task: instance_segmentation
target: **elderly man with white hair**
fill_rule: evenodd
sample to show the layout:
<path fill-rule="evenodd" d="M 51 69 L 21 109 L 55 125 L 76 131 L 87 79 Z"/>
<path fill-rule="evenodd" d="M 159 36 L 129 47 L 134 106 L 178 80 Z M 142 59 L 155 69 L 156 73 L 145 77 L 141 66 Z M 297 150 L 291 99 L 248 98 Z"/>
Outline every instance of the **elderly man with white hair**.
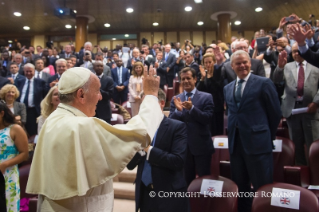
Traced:
<path fill-rule="evenodd" d="M 130 70 L 130 74 L 132 70 L 132 68 L 135 62 L 141 61 L 143 64 L 143 62 L 139 56 L 140 54 L 140 52 L 138 48 L 134 48 L 132 51 L 132 58 L 128 60 L 126 68 Z"/>
<path fill-rule="evenodd" d="M 29 63 L 24 65 L 24 74 L 26 78 L 22 78 L 15 80 L 15 84 L 18 89 L 20 93 L 20 97 L 16 100 L 25 104 L 27 113 L 27 118 L 25 127 L 29 136 L 36 135 L 37 133 L 37 125 L 36 120 L 40 115 L 41 111 L 40 104 L 46 94 L 47 90 L 45 84 L 47 83 L 41 79 L 34 77 L 35 73 L 35 68 L 33 64 Z"/>
<path fill-rule="evenodd" d="M 79 62 L 77 66 L 79 66 L 83 64 L 84 57 L 85 55 L 85 51 L 89 51 L 91 54 L 91 58 L 95 58 L 95 56 L 92 51 L 93 51 L 93 46 L 91 42 L 88 42 L 84 43 L 84 49 L 79 52 Z"/>
<path fill-rule="evenodd" d="M 227 84 L 231 82 L 236 79 L 236 74 L 232 68 L 231 63 L 230 61 L 226 62 L 225 61 L 224 65 L 221 70 L 223 78 L 227 80 L 227 82 L 224 82 Z M 255 59 L 251 59 L 250 57 L 251 68 L 250 73 L 264 77 L 265 77 L 265 72 L 262 60 Z M 234 41 L 231 46 L 232 47 L 232 51 L 233 53 L 239 50 L 242 50 L 248 53 L 248 44 L 244 41 Z"/>
<path fill-rule="evenodd" d="M 151 142 L 163 118 L 162 112 L 158 102 L 159 78 L 153 68 L 144 71 L 143 85 L 145 96 L 144 100 L 140 107 L 139 114 L 134 117 L 126 124 L 112 126 L 100 119 L 94 117 L 97 103 L 102 99 L 100 90 L 101 84 L 97 76 L 85 68 L 79 67 L 70 69 L 62 75 L 58 88 L 61 103 L 57 108 L 47 119 L 40 133 L 29 176 L 26 193 L 39 194 L 38 211 L 91 212 L 111 212 L 113 208 L 114 193 L 112 179 L 123 170 L 136 153 L 141 150 L 148 152 Z"/>

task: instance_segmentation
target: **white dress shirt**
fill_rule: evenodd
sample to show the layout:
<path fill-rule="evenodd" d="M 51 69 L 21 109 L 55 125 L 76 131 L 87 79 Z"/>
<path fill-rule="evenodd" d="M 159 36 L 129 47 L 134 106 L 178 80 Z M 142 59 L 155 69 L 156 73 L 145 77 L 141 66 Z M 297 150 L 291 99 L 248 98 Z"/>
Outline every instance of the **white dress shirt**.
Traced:
<path fill-rule="evenodd" d="M 242 81 L 241 93 L 241 97 L 243 95 L 244 89 L 247 82 L 251 74 L 250 72 L 243 80 L 245 81 L 243 83 Z M 236 85 L 236 91 L 237 89 L 239 80 L 241 79 L 237 76 Z"/>
<path fill-rule="evenodd" d="M 35 70 L 35 74 L 34 77 L 37 78 L 42 79 L 42 71 L 39 71 Z M 38 76 L 39 74 L 39 78 Z"/>

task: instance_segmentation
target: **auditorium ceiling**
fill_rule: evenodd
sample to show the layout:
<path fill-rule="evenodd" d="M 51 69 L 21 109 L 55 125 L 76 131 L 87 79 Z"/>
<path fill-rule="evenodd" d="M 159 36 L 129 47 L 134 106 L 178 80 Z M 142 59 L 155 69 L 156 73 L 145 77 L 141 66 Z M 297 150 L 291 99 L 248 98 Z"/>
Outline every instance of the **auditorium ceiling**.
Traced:
<path fill-rule="evenodd" d="M 62 19 L 54 16 L 54 8 L 66 7 L 76 10 L 78 15 L 89 15 L 91 22 L 89 25 L 89 33 L 132 33 L 146 31 L 152 31 L 207 30 L 216 30 L 217 26 L 217 22 L 211 19 L 211 15 L 220 11 L 232 11 L 238 14 L 231 20 L 232 24 L 232 30 L 255 30 L 261 27 L 268 29 L 278 26 L 278 23 L 281 17 L 294 13 L 298 14 L 301 18 L 308 20 L 309 13 L 313 13 L 319 20 L 319 0 L 202 0 L 202 3 L 197 4 L 192 0 L 87 0 L 0 0 L 0 18 L 1 28 L 0 35 L 20 34 L 33 35 L 40 34 L 53 35 L 74 34 L 75 19 Z M 191 6 L 193 11 L 187 12 L 183 9 L 187 6 Z M 129 7 L 133 8 L 134 12 L 128 14 L 125 10 Z M 263 7 L 262 12 L 254 12 L 257 7 Z M 238 20 L 241 21 L 241 25 L 235 27 L 234 22 Z M 13 12 L 19 12 L 23 15 L 19 17 L 14 16 Z M 28 25 L 31 29 L 27 31 L 22 28 Z M 103 25 L 108 22 L 111 26 L 107 28 Z M 68 24 L 72 26 L 70 30 L 64 26 Z M 157 22 L 159 26 L 153 26 L 152 22 Z M 201 26 L 196 24 L 200 21 L 204 22 Z"/>

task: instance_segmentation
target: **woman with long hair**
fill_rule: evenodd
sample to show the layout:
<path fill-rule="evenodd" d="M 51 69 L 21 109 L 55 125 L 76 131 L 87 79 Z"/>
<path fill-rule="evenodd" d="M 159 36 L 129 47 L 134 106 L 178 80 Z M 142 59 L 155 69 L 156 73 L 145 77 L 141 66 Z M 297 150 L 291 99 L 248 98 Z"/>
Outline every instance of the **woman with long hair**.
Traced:
<path fill-rule="evenodd" d="M 197 86 L 197 90 L 209 93 L 213 96 L 214 104 L 214 110 L 213 121 L 211 124 L 211 132 L 212 136 L 219 135 L 223 135 L 224 119 L 224 98 L 223 93 L 224 81 L 221 74 L 220 69 L 214 70 L 214 65 L 216 61 L 215 55 L 211 53 L 208 53 L 203 56 L 201 64 L 205 66 L 200 66 L 201 78 Z"/>
<path fill-rule="evenodd" d="M 57 86 L 53 86 L 49 91 L 45 98 L 42 100 L 40 105 L 41 109 L 41 116 L 37 118 L 38 124 L 38 135 L 46 119 L 57 107 L 60 102 L 60 100 L 58 94 L 58 88 Z"/>
<path fill-rule="evenodd" d="M 132 69 L 132 75 L 130 76 L 129 83 L 129 87 L 128 85 L 130 95 L 129 100 L 129 101 L 131 104 L 132 117 L 138 114 L 140 105 L 142 101 L 141 98 L 141 94 L 143 90 L 142 78 L 144 71 L 144 67 L 142 63 L 140 62 L 135 62 Z"/>
<path fill-rule="evenodd" d="M 25 132 L 22 127 L 15 122 L 15 118 L 11 111 L 7 106 L 5 102 L 1 100 L 0 103 L 0 171 L 3 175 L 5 180 L 6 196 L 6 205 L 7 211 L 20 212 L 20 188 L 19 179 L 18 164 L 28 159 L 28 141 L 27 136 Z"/>

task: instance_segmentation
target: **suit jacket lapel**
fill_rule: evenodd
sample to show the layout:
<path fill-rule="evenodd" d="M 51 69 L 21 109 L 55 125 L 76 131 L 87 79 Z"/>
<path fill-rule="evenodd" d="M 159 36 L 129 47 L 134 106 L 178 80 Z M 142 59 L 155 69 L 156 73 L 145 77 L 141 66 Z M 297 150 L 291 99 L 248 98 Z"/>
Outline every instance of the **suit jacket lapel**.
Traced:
<path fill-rule="evenodd" d="M 200 96 L 199 92 L 198 91 L 197 89 L 193 97 L 192 102 L 193 102 L 197 103 Z"/>
<path fill-rule="evenodd" d="M 305 71 L 305 79 L 306 81 L 309 76 L 311 71 L 311 69 L 310 64 L 308 63 L 307 63 Z"/>
<path fill-rule="evenodd" d="M 292 68 L 292 73 L 296 84 L 298 82 L 298 78 L 297 71 L 298 68 L 295 63 L 296 62 L 292 63 L 293 67 Z"/>
<path fill-rule="evenodd" d="M 240 104 L 240 105 L 239 109 L 242 106 L 248 95 L 248 94 L 252 88 L 255 81 L 255 76 L 252 74 L 251 74 L 247 82 L 246 83 L 242 96 Z"/>
<path fill-rule="evenodd" d="M 165 115 L 158 129 L 157 135 L 155 139 L 155 147 L 159 147 L 160 145 L 160 143 L 164 134 L 165 134 L 168 128 L 168 123 L 167 119 L 168 119 Z"/>

